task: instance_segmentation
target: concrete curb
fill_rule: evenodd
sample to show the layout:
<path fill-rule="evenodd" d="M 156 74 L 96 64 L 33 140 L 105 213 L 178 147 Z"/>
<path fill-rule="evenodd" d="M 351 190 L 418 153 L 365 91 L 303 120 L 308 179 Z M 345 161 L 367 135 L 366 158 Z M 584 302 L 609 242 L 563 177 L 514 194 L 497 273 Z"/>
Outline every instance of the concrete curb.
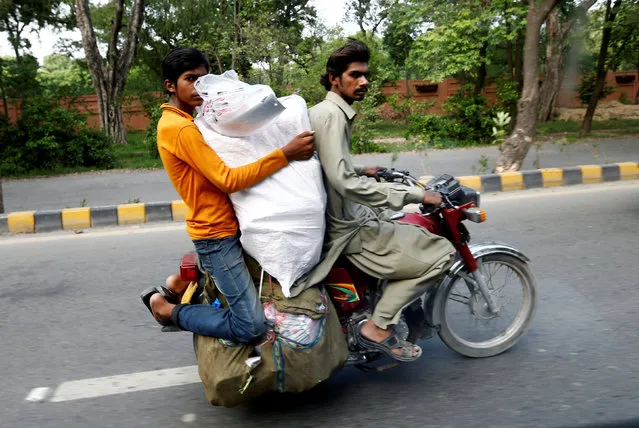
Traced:
<path fill-rule="evenodd" d="M 588 184 L 624 180 L 639 179 L 639 163 L 633 162 L 625 162 L 605 165 L 582 165 L 574 167 L 558 168 L 550 168 L 506 173 L 456 177 L 462 184 L 483 192 L 494 192 L 540 188 L 558 187 L 579 184 Z M 432 176 L 421 176 L 420 181 L 427 182 Z"/>
<path fill-rule="evenodd" d="M 0 233 L 35 233 L 62 230 L 74 230 L 106 226 L 112 226 L 167 221 L 184 221 L 187 209 L 186 205 L 182 200 L 177 201 L 129 204 L 90 207 L 72 208 L 57 210 L 32 211 L 16 212 L 0 215 Z"/>
<path fill-rule="evenodd" d="M 158 202 L 75 208 L 52 210 L 16 212 L 0 215 L 0 233 L 36 233 L 60 230 L 73 230 L 99 227 L 167 221 L 184 221 L 187 210 L 186 204 L 180 200 L 168 202 Z M 584 165 L 573 167 L 544 169 L 514 172 L 456 177 L 462 184 L 483 192 L 494 192 L 565 186 L 579 184 L 587 184 L 625 180 L 639 179 L 639 164 L 634 161 L 604 165 Z M 424 176 L 419 179 L 424 182 L 432 177 Z"/>

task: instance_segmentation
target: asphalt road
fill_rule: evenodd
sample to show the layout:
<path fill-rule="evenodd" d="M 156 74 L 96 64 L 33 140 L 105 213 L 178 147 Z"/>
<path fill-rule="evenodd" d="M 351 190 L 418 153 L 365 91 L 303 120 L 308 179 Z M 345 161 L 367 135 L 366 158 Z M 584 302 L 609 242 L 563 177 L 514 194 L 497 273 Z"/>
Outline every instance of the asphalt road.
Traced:
<path fill-rule="evenodd" d="M 139 290 L 163 281 L 166 275 L 176 270 L 181 253 L 192 250 L 181 223 L 93 230 L 77 235 L 65 232 L 0 238 L 0 329 L 3 335 L 0 350 L 0 427 L 243 427 L 247 426 L 308 427 L 555 427 L 628 420 L 639 422 L 639 396 L 638 335 L 639 267 L 637 261 L 637 220 L 639 212 L 639 181 L 484 195 L 484 204 L 489 222 L 471 227 L 475 242 L 495 239 L 515 245 L 530 256 L 539 286 L 539 308 L 532 328 L 512 350 L 494 358 L 478 360 L 465 359 L 447 348 L 437 337 L 422 343 L 425 355 L 418 361 L 378 374 L 367 374 L 347 368 L 330 382 L 306 394 L 270 396 L 234 409 L 214 408 L 206 402 L 201 385 L 193 378 L 195 362 L 188 333 L 162 333 L 138 299 Z M 128 377 L 140 391 L 105 395 L 99 380 L 87 379 L 136 373 Z M 192 376 L 181 376 L 182 384 L 142 391 L 163 376 L 151 377 L 143 372 L 184 367 Z M 55 397 L 56 388 L 70 381 L 80 381 L 79 397 L 97 394 L 94 398 Z M 122 378 L 111 378 L 111 384 L 119 384 Z"/>
<path fill-rule="evenodd" d="M 179 199 L 164 170 L 128 171 L 121 170 L 24 180 L 3 180 L 4 203 L 6 212 L 71 208 L 85 206 L 113 205 L 136 201 L 149 202 L 170 201 Z M 446 173 L 458 176 L 487 173 L 491 171 L 499 154 L 498 146 L 461 149 L 437 150 L 391 154 L 370 154 L 354 156 L 355 162 L 365 165 L 375 165 L 405 169 L 417 176 Z M 594 140 L 571 144 L 550 143 L 533 147 L 526 158 L 522 169 L 558 167 L 631 161 L 639 160 L 639 139 L 630 137 L 614 139 Z"/>

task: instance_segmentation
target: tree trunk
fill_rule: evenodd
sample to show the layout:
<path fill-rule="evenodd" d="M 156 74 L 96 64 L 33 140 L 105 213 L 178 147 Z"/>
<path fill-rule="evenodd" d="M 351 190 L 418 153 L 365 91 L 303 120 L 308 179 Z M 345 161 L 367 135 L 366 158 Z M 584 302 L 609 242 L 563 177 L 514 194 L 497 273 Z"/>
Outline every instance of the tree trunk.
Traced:
<path fill-rule="evenodd" d="M 524 78 L 523 74 L 524 64 L 524 53 L 526 37 L 526 33 L 520 32 L 516 41 L 514 56 L 514 82 L 518 83 L 518 90 L 521 95 L 523 88 L 523 84 Z"/>
<path fill-rule="evenodd" d="M 103 100 L 104 103 L 100 102 L 100 118 L 101 124 L 105 124 L 103 128 L 108 136 L 113 139 L 114 142 L 126 145 L 127 137 L 124 124 L 123 115 L 121 106 L 120 95 L 109 90 Z"/>
<path fill-rule="evenodd" d="M 235 70 L 236 64 L 238 46 L 239 32 L 239 27 L 238 18 L 237 11 L 238 13 L 237 6 L 237 0 L 233 0 L 233 33 L 234 39 L 232 51 L 231 69 Z"/>
<path fill-rule="evenodd" d="M 0 177 L 0 214 L 3 214 L 4 212 L 3 193 L 2 180 Z"/>
<path fill-rule="evenodd" d="M 612 25 L 622 1 L 616 0 L 613 7 L 611 7 L 612 0 L 607 0 L 605 17 L 603 27 L 601 44 L 597 62 L 596 83 L 587 108 L 581 130 L 581 134 L 589 134 L 591 130 L 592 120 L 600 97 L 603 91 L 605 84 L 605 80 L 607 72 L 606 62 L 608 53 L 608 49 L 612 34 Z"/>
<path fill-rule="evenodd" d="M 562 23 L 559 17 L 560 8 L 554 8 L 549 15 L 546 21 L 546 26 L 549 39 L 546 49 L 546 59 L 544 68 L 545 72 L 545 77 L 540 90 L 540 95 L 538 120 L 544 122 L 552 120 L 556 105 L 556 101 L 562 85 L 565 73 L 564 67 L 565 57 L 566 38 L 576 20 L 581 16 L 585 16 L 588 10 L 595 4 L 597 0 L 584 0 L 573 13 L 571 18 L 567 21 Z"/>
<path fill-rule="evenodd" d="M 561 83 L 564 63 L 563 47 L 564 35 L 562 27 L 559 20 L 559 8 L 554 8 L 549 15 L 546 21 L 546 29 L 548 36 L 548 42 L 546 48 L 546 55 L 544 75 L 544 79 L 540 88 L 538 119 L 541 123 L 552 120 L 556 98 L 559 92 Z"/>
<path fill-rule="evenodd" d="M 558 4 L 560 0 L 543 0 L 539 2 L 529 0 L 529 6 L 527 18 L 527 26 L 524 46 L 523 61 L 523 84 L 522 93 L 518 105 L 517 124 L 513 132 L 500 148 L 501 152 L 494 172 L 516 171 L 520 169 L 524 159 L 532 144 L 536 135 L 536 123 L 539 92 L 538 77 L 538 63 L 540 28 L 553 8 Z"/>
<path fill-rule="evenodd" d="M 523 84 L 523 75 L 522 71 L 523 67 L 523 53 L 525 37 L 525 34 L 519 31 L 513 50 L 512 42 L 507 46 L 511 49 L 507 53 L 510 66 L 509 69 L 511 72 L 511 79 L 516 85 L 516 89 L 520 97 L 522 92 Z M 511 117 L 510 130 L 514 130 L 516 126 L 518 113 L 517 105 L 513 105 L 510 110 L 509 113 Z"/>
<path fill-rule="evenodd" d="M 123 29 L 124 5 L 124 0 L 116 0 L 116 14 L 113 20 L 107 51 L 106 62 L 102 57 L 98 49 L 90 13 L 88 0 L 75 0 L 75 14 L 78 26 L 81 32 L 83 46 L 92 81 L 98 100 L 100 123 L 101 128 L 115 143 L 127 144 L 127 140 L 120 100 L 135 53 L 137 46 L 137 35 L 142 24 L 144 9 L 144 0 L 133 0 L 125 36 L 122 42 L 118 43 L 120 34 Z"/>
<path fill-rule="evenodd" d="M 480 49 L 480 57 L 482 60 L 478 71 L 477 78 L 474 90 L 474 93 L 476 96 L 479 95 L 484 87 L 487 74 L 486 57 L 487 55 L 488 41 L 485 41 L 482 45 Z"/>

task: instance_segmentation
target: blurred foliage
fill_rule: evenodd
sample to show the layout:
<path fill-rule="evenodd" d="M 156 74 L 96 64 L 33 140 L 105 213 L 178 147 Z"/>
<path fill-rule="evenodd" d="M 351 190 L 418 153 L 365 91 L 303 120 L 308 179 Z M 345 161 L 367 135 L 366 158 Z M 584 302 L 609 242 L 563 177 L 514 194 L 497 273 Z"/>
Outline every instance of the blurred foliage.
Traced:
<path fill-rule="evenodd" d="M 576 89 L 578 93 L 578 97 L 583 105 L 587 105 L 590 103 L 597 79 L 597 76 L 595 72 L 583 75 L 581 80 Z M 611 94 L 614 90 L 615 86 L 605 83 L 603 89 L 598 99 L 600 100 L 606 97 Z"/>

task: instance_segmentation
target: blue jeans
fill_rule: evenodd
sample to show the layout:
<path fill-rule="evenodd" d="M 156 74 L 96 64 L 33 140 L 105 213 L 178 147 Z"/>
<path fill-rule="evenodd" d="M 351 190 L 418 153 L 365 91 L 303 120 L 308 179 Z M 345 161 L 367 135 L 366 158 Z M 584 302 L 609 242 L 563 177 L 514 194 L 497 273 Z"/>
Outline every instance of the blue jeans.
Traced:
<path fill-rule="evenodd" d="M 255 287 L 244 260 L 242 248 L 238 236 L 193 240 L 198 255 L 205 270 L 211 274 L 219 291 L 224 295 L 228 303 L 229 309 L 219 308 L 204 304 L 180 305 L 176 307 L 172 316 L 173 321 L 181 328 L 200 335 L 226 339 L 235 342 L 245 343 L 253 341 L 264 335 L 266 324 L 264 313 Z"/>

